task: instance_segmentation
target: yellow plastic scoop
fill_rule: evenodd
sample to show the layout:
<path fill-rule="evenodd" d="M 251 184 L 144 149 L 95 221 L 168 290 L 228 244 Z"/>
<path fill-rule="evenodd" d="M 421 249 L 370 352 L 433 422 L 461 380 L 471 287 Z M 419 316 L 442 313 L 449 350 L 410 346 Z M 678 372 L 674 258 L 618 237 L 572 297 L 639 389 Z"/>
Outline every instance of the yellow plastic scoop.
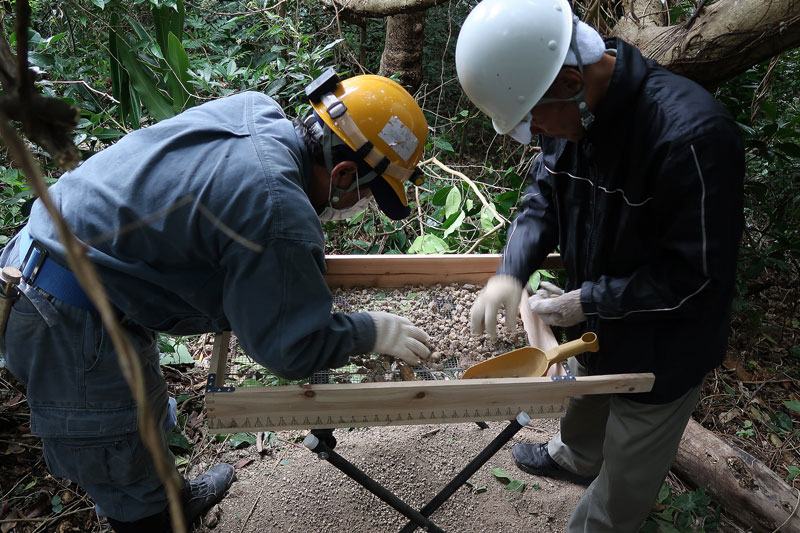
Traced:
<path fill-rule="evenodd" d="M 559 345 L 546 352 L 535 347 L 527 347 L 511 351 L 474 365 L 466 369 L 461 379 L 511 377 L 541 377 L 545 375 L 550 365 L 563 361 L 571 357 L 588 351 L 595 352 L 599 350 L 599 343 L 595 333 L 587 332 L 578 339 Z"/>

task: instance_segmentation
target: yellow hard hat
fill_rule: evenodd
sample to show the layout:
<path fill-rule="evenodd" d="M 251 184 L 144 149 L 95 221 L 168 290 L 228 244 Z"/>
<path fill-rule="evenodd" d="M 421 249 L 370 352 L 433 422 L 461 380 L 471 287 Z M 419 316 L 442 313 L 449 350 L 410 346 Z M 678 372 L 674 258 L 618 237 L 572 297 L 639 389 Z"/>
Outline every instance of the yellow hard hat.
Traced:
<path fill-rule="evenodd" d="M 424 181 L 423 174 L 417 167 L 425 147 L 427 132 L 427 122 L 421 109 L 412 96 L 401 86 L 388 78 L 374 75 L 362 75 L 340 80 L 333 70 L 329 69 L 306 88 L 306 93 L 317 115 L 333 133 L 372 167 L 377 177 L 369 183 L 380 209 L 392 218 L 402 218 L 408 214 L 408 204 L 404 184 L 407 179 L 420 186 Z"/>

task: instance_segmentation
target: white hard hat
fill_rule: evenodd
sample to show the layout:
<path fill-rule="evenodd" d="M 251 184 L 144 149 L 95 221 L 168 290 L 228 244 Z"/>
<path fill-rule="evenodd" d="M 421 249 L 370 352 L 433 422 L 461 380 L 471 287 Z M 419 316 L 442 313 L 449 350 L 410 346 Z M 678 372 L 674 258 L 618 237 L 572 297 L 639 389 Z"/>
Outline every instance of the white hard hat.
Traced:
<path fill-rule="evenodd" d="M 564 63 L 572 39 L 573 16 L 568 0 L 483 0 L 473 9 L 464 22 L 458 37 L 455 54 L 457 73 L 462 88 L 473 103 L 492 119 L 494 130 L 505 135 L 515 127 L 541 98 L 555 79 Z"/>

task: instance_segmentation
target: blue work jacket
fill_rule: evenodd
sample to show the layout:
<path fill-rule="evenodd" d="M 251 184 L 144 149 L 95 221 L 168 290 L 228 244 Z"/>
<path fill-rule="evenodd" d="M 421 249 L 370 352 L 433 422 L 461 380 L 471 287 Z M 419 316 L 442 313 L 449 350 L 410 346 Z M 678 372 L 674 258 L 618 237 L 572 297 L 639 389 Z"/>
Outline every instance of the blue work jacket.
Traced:
<path fill-rule="evenodd" d="M 325 281 L 324 239 L 320 223 L 307 195 L 312 182 L 312 166 L 306 146 L 276 102 L 264 94 L 249 92 L 205 103 L 152 126 L 126 135 L 116 144 L 96 154 L 65 175 L 49 189 L 55 203 L 78 238 L 88 245 L 88 257 L 95 263 L 112 303 L 130 320 L 154 330 L 175 334 L 192 334 L 233 330 L 245 352 L 280 376 L 300 379 L 318 370 L 345 365 L 349 355 L 370 351 L 375 341 L 374 325 L 366 313 L 332 313 L 332 297 Z M 63 264 L 64 253 L 54 227 L 40 200 L 34 204 L 29 223 L 30 233 Z"/>

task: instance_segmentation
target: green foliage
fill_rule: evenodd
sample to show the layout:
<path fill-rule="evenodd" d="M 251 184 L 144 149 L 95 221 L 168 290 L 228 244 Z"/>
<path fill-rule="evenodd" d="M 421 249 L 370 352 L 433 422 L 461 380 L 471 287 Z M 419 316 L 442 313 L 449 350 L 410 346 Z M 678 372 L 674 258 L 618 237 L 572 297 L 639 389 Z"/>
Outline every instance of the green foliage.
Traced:
<path fill-rule="evenodd" d="M 83 110 L 74 141 L 87 155 L 110 144 L 127 132 L 165 118 L 198 103 L 246 90 L 259 90 L 275 98 L 294 117 L 309 111 L 302 88 L 328 66 L 335 66 L 342 75 L 378 72 L 385 35 L 384 20 L 367 19 L 354 23 L 332 17 L 317 1 L 286 5 L 273 0 L 259 0 L 245 4 L 231 1 L 184 4 L 183 0 L 97 0 L 62 3 L 46 0 L 32 3 L 34 22 L 29 34 L 31 64 L 41 71 L 40 87 L 47 94 L 73 102 Z M 409 196 L 417 216 L 405 221 L 391 221 L 375 209 L 347 221 L 325 224 L 329 253 L 497 253 L 505 243 L 508 224 L 517 208 L 532 155 L 505 136 L 497 136 L 487 118 L 462 94 L 455 75 L 454 49 L 460 24 L 477 1 L 443 3 L 426 11 L 426 45 L 423 52 L 424 85 L 415 93 L 430 123 L 425 157 L 434 157 L 469 177 L 473 185 L 433 164 L 426 165 L 426 183 Z M 768 269 L 796 273 L 800 248 L 799 116 L 796 101 L 799 54 L 795 51 L 783 54 L 775 66 L 751 120 L 755 91 L 769 70 L 769 64 L 759 65 L 719 89 L 716 95 L 740 122 L 748 153 L 746 196 L 747 227 L 741 255 L 736 311 L 748 312 L 755 323 L 761 318 L 744 303 L 753 282 Z M 15 168 L 0 167 L 1 236 L 10 234 L 26 219 L 30 193 Z M 671 22 L 693 15 L 694 2 L 671 2 Z M 59 176 L 46 154 L 39 158 L 51 182 Z M 12 15 L 3 21 L 13 47 L 15 43 Z"/>
<path fill-rule="evenodd" d="M 678 495 L 673 495 L 669 486 L 665 483 L 661 487 L 656 502 L 664 509 L 658 512 L 653 512 L 640 530 L 643 533 L 677 533 L 710 532 L 719 530 L 721 508 L 714 505 L 710 497 L 702 487 L 696 490 L 684 492 Z"/>
<path fill-rule="evenodd" d="M 161 355 L 160 364 L 165 365 L 194 365 L 196 361 L 192 356 L 184 337 L 174 337 L 163 334 L 159 334 L 158 339 L 158 343 L 159 351 Z"/>
<path fill-rule="evenodd" d="M 525 482 L 513 478 L 501 468 L 492 468 L 492 474 L 505 485 L 505 489 L 514 492 L 524 492 L 527 485 Z"/>
<path fill-rule="evenodd" d="M 745 183 L 745 208 L 746 226 L 740 255 L 738 292 L 740 297 L 734 303 L 734 310 L 751 312 L 742 298 L 748 295 L 750 283 L 769 271 L 794 276 L 800 265 L 800 167 L 800 102 L 795 98 L 800 71 L 800 50 L 795 49 L 782 55 L 771 70 L 769 62 L 757 66 L 721 87 L 716 96 L 729 110 L 739 123 L 744 138 L 747 155 L 747 171 Z M 750 318 L 757 323 L 761 317 L 751 314 Z"/>

